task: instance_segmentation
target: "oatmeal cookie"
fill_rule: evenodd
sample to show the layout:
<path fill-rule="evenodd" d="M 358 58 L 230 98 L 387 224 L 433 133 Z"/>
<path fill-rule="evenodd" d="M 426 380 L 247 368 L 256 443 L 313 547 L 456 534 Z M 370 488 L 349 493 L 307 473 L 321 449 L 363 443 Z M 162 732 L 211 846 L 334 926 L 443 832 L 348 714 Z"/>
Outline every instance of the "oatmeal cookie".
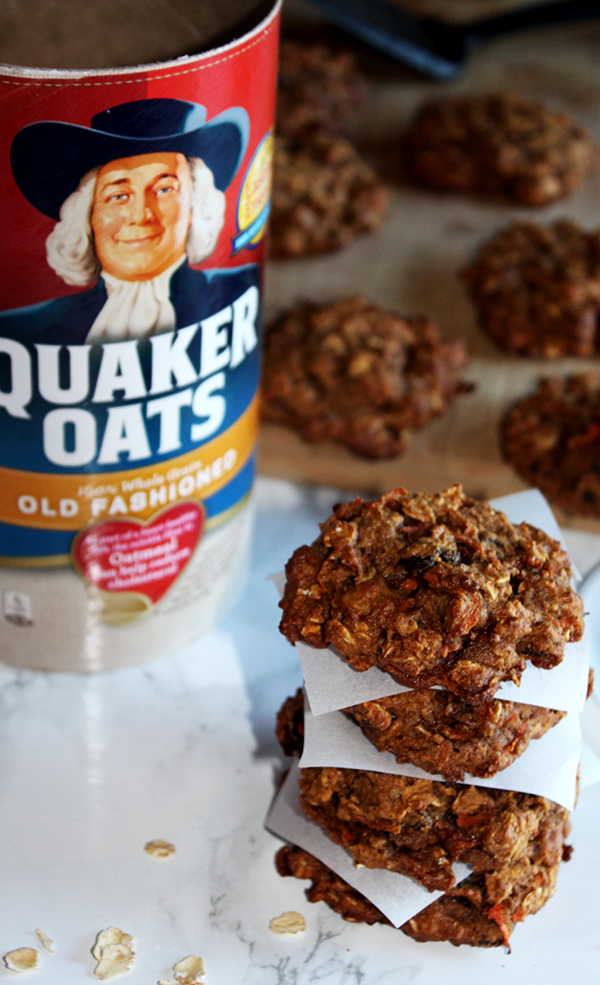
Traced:
<path fill-rule="evenodd" d="M 340 249 L 348 245 L 357 235 L 377 230 L 382 223 L 387 209 L 388 195 L 382 183 L 372 170 L 360 157 L 350 142 L 323 129 L 304 131 L 291 137 L 277 136 L 275 144 L 274 177 L 270 231 L 272 257 L 295 257 Z"/>
<path fill-rule="evenodd" d="M 404 933 L 420 942 L 448 941 L 457 946 L 462 944 L 483 947 L 506 946 L 515 923 L 538 911 L 554 893 L 559 862 L 545 859 L 525 858 L 511 866 L 488 873 L 474 873 L 401 926 Z M 305 890 L 309 902 L 323 901 L 346 920 L 355 923 L 392 924 L 370 901 L 331 870 L 303 849 L 285 845 L 276 853 L 276 867 L 280 875 L 311 880 L 312 885 Z"/>
<path fill-rule="evenodd" d="M 521 399 L 510 409 L 501 425 L 501 439 L 505 457 L 520 475 L 543 491 L 549 500 L 559 505 L 569 513 L 600 518 L 600 376 L 587 372 L 560 378 L 541 379 L 535 393 Z"/>
<path fill-rule="evenodd" d="M 278 100 L 276 129 L 281 136 L 289 137 L 315 126 L 335 130 L 358 108 L 365 98 L 365 86 L 356 64 L 356 59 L 351 52 L 334 48 L 324 43 L 306 43 L 293 39 L 283 39 L 280 49 Z"/>
<path fill-rule="evenodd" d="M 565 642 L 579 640 L 583 633 L 583 602 L 570 586 L 571 572 L 567 555 L 559 543 L 525 522 L 516 526 L 487 503 L 465 496 L 459 485 L 437 494 L 409 494 L 403 489 L 394 490 L 375 502 L 355 501 L 335 508 L 334 512 L 321 526 L 321 535 L 312 545 L 299 547 L 287 564 L 280 630 L 291 642 L 301 641 L 320 649 L 332 646 L 358 672 L 378 665 L 406 686 L 416 688 L 439 686 L 473 702 L 490 701 L 502 680 L 520 681 L 527 660 L 548 670 L 563 661 Z"/>
<path fill-rule="evenodd" d="M 494 700 L 486 704 L 474 705 L 442 690 L 423 689 L 374 700 L 345 709 L 346 714 L 359 725 L 363 733 L 379 751 L 393 753 L 399 763 L 409 763 L 452 782 L 464 781 L 465 772 L 475 777 L 488 778 L 511 765 L 528 747 L 530 740 L 539 738 L 566 716 L 564 712 L 504 700 Z M 276 735 L 286 755 L 301 754 L 303 743 L 303 694 L 299 689 L 294 697 L 288 698 L 278 713 Z"/>
<path fill-rule="evenodd" d="M 289 757 L 302 755 L 304 740 L 304 693 L 300 687 L 294 695 L 287 698 L 277 714 L 276 722 L 275 735 L 285 755 Z"/>
<path fill-rule="evenodd" d="M 346 445 L 356 454 L 370 458 L 387 458 L 396 456 L 404 450 L 408 432 L 442 413 L 456 395 L 472 388 L 459 377 L 468 357 L 461 341 L 443 342 L 434 323 L 424 316 L 402 317 L 361 297 L 351 297 L 323 307 L 302 303 L 285 314 L 268 330 L 265 341 L 262 415 L 265 420 L 292 427 L 307 441 L 333 440 Z"/>
<path fill-rule="evenodd" d="M 442 690 L 423 689 L 359 704 L 346 711 L 358 723 L 363 733 L 379 750 L 392 752 L 399 763 L 410 763 L 432 774 L 439 774 L 449 781 L 463 781 L 466 773 L 474 777 L 489 778 L 511 765 L 528 747 L 530 740 L 542 737 L 565 716 L 565 712 L 509 701 L 495 700 L 485 704 L 474 705 Z"/>
<path fill-rule="evenodd" d="M 414 180 L 429 187 L 464 192 L 474 192 L 503 197 L 523 205 L 541 206 L 570 195 L 596 167 L 597 152 L 589 136 L 565 115 L 514 95 L 497 94 L 480 96 L 459 96 L 434 100 L 421 107 L 406 137 L 406 158 L 408 171 Z"/>
<path fill-rule="evenodd" d="M 413 878 L 431 890 L 449 890 L 456 882 L 451 866 L 456 862 L 468 864 L 476 871 L 489 871 L 512 864 L 532 852 L 550 854 L 557 842 L 570 815 L 564 808 L 543 797 L 517 792 L 447 783 L 364 770 L 320 767 L 302 769 L 300 779 L 300 803 L 306 816 L 325 830 L 332 840 L 347 851 L 356 865 L 394 871 Z"/>
<path fill-rule="evenodd" d="M 590 356 L 596 352 L 598 345 L 598 316 L 600 312 L 600 232 L 584 232 L 572 221 L 562 220 L 547 228 L 531 222 L 516 222 L 501 231 L 484 244 L 475 260 L 462 274 L 479 313 L 480 326 L 503 348 L 523 355 L 553 359 L 565 356 Z"/>

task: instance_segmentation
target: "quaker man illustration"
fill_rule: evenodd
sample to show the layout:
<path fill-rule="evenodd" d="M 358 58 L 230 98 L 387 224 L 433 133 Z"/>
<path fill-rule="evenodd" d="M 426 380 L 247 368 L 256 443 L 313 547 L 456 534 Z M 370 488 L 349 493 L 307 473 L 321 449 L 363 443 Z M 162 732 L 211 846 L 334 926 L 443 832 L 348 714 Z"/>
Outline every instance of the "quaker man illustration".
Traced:
<path fill-rule="evenodd" d="M 0 333 L 42 343 L 89 344 L 148 337 L 192 324 L 229 304 L 259 278 L 256 264 L 220 271 L 192 269 L 213 253 L 225 220 L 225 192 L 239 168 L 248 143 L 248 114 L 236 106 L 207 121 L 205 107 L 184 100 L 159 98 L 124 103 L 93 116 L 90 128 L 53 120 L 26 125 L 16 136 L 11 147 L 11 167 L 19 189 L 34 207 L 57 222 L 46 242 L 46 261 L 65 283 L 89 290 L 0 314 Z"/>

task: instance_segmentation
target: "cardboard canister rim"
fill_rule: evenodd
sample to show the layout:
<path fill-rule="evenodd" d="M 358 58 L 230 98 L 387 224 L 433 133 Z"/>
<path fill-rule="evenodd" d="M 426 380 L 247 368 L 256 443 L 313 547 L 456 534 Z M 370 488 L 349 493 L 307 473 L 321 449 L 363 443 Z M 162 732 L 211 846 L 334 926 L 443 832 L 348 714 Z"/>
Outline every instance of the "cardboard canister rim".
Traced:
<path fill-rule="evenodd" d="M 115 68 L 108 67 L 89 69 L 69 69 L 45 68 L 30 66 L 18 66 L 0 61 L 0 75 L 11 76 L 20 79 L 50 79 L 73 80 L 82 78 L 129 75 L 139 72 L 153 72 L 158 70 L 174 68 L 183 68 L 191 62 L 197 63 L 205 59 L 213 59 L 217 54 L 228 58 L 228 52 L 262 33 L 279 14 L 283 0 L 276 0 L 269 12 L 252 29 L 224 44 L 199 53 L 180 56 L 176 58 Z"/>

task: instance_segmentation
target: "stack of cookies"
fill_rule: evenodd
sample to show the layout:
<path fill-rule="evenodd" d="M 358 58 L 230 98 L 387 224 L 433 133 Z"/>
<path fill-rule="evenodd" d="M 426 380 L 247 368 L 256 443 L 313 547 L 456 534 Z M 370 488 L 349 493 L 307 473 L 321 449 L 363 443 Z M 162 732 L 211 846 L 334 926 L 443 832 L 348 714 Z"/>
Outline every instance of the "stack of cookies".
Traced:
<path fill-rule="evenodd" d="M 361 691 L 382 696 L 340 705 L 327 693 L 325 702 L 344 711 L 318 716 L 303 662 L 310 706 L 301 692 L 286 701 L 278 716 L 277 735 L 286 755 L 299 755 L 309 745 L 308 765 L 299 772 L 299 804 L 311 827 L 343 850 L 339 865 L 326 847 L 313 853 L 295 844 L 278 851 L 279 873 L 313 881 L 307 898 L 324 901 L 348 920 L 393 923 L 415 939 L 487 946 L 506 944 L 515 923 L 539 909 L 553 893 L 560 860 L 568 858 L 569 809 L 573 806 L 579 746 L 576 715 L 566 714 L 584 695 L 587 672 L 583 646 L 564 648 L 583 637 L 582 601 L 574 591 L 568 557 L 558 541 L 528 523 L 514 524 L 488 503 L 470 499 L 457 486 L 439 494 L 409 494 L 400 488 L 371 503 L 360 500 L 336 508 L 313 545 L 300 547 L 287 564 L 281 630 L 289 640 L 310 651 L 313 667 L 322 659 L 319 687 L 328 692 L 326 660 L 342 665 L 350 684 L 341 684 L 342 697 Z M 382 903 L 391 872 L 402 877 L 403 893 L 414 896 L 407 918 L 392 919 Z M 571 691 L 573 696 L 557 708 L 543 706 L 543 697 Z M 372 870 L 362 884 L 374 888 L 360 893 L 355 869 Z M 569 763 L 559 755 L 574 737 Z M 422 887 L 438 896 L 427 906 Z M 328 681 L 342 680 L 337 670 Z"/>

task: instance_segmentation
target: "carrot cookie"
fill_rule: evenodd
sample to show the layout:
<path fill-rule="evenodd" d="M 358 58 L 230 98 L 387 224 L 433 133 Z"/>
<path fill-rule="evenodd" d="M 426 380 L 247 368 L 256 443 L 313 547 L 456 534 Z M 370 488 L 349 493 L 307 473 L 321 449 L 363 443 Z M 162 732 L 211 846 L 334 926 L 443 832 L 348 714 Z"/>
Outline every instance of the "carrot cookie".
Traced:
<path fill-rule="evenodd" d="M 380 180 L 349 141 L 324 129 L 315 129 L 289 136 L 276 137 L 271 220 L 271 257 L 295 257 L 332 251 L 346 247 L 356 236 L 377 230 L 382 224 L 387 209 L 388 195 Z"/>
<path fill-rule="evenodd" d="M 355 56 L 349 51 L 337 49 L 323 43 L 309 44 L 283 39 L 280 48 L 278 103 L 277 110 L 277 132 L 288 137 L 315 126 L 336 130 L 363 102 L 365 94 L 365 85 L 357 68 Z"/>
<path fill-rule="evenodd" d="M 479 313 L 481 327 L 504 349 L 527 356 L 550 358 L 593 355 L 597 349 L 597 326 L 600 307 L 600 232 L 584 232 L 572 221 L 562 220 L 549 227 L 522 222 L 512 224 L 485 243 L 471 266 L 464 271 L 463 275 Z"/>
<path fill-rule="evenodd" d="M 401 931 L 420 942 L 448 941 L 457 946 L 462 944 L 481 947 L 493 947 L 507 944 L 515 924 L 541 908 L 554 893 L 561 853 L 564 861 L 568 859 L 570 850 L 564 843 L 566 832 L 565 828 L 555 837 L 553 846 L 523 859 L 507 867 L 487 873 L 474 873 L 401 926 Z M 333 910 L 352 923 L 389 924 L 387 918 L 367 899 L 326 866 L 303 849 L 286 845 L 276 854 L 276 866 L 280 875 L 312 881 L 305 894 L 310 902 L 324 901 Z"/>
<path fill-rule="evenodd" d="M 303 303 L 281 317 L 266 335 L 262 411 L 264 419 L 293 428 L 307 441 L 331 440 L 344 444 L 357 454 L 369 458 L 388 458 L 400 455 L 405 448 L 408 433 L 442 413 L 455 396 L 471 388 L 461 380 L 460 373 L 468 358 L 460 341 L 444 342 L 433 322 L 424 316 L 404 318 L 361 297 L 351 297 L 323 307 Z"/>
<path fill-rule="evenodd" d="M 466 772 L 474 777 L 489 778 L 512 764 L 528 747 L 530 741 L 541 737 L 565 716 L 563 712 L 515 702 L 499 700 L 474 705 L 446 691 L 435 689 L 421 689 L 374 700 L 345 709 L 347 715 L 354 720 L 371 743 L 381 752 L 391 752 L 399 763 L 408 763 L 453 782 L 464 780 Z M 300 689 L 294 697 L 287 698 L 278 715 L 276 734 L 287 756 L 301 751 L 303 744 L 303 695 Z"/>
<path fill-rule="evenodd" d="M 432 188 L 501 196 L 517 203 L 530 206 L 542 206 L 568 195 L 575 190 L 596 166 L 597 152 L 588 134 L 563 114 L 514 95 L 499 94 L 480 96 L 460 96 L 434 100 L 421 107 L 406 137 L 406 156 L 408 171 L 415 181 Z"/>
<path fill-rule="evenodd" d="M 510 410 L 503 421 L 501 438 L 505 457 L 525 479 L 542 490 L 549 500 L 559 505 L 568 512 L 578 515 L 600 517 L 600 376 L 587 372 L 560 378 L 541 379 L 535 392 L 517 402 Z"/>
<path fill-rule="evenodd" d="M 312 545 L 299 547 L 287 564 L 280 630 L 292 642 L 302 641 L 317 648 L 335 647 L 343 659 L 360 672 L 376 665 L 392 674 L 402 684 L 414 688 L 439 686 L 472 702 L 490 702 L 502 680 L 519 681 L 528 661 L 547 670 L 562 662 L 566 642 L 580 639 L 583 632 L 583 603 L 571 587 L 571 571 L 566 553 L 558 542 L 526 523 L 515 525 L 486 502 L 466 497 L 459 485 L 437 494 L 410 494 L 400 488 L 371 503 L 358 498 L 337 508 L 321 526 L 321 535 Z"/>

